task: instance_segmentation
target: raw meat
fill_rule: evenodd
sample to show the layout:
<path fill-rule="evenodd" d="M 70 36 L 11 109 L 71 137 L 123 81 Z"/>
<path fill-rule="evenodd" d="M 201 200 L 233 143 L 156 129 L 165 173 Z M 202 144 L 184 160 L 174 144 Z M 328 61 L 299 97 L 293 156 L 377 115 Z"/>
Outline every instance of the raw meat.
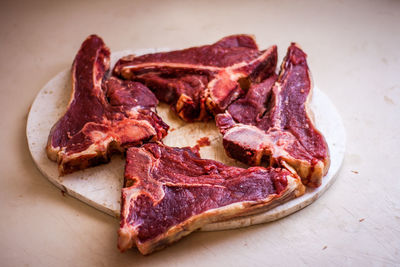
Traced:
<path fill-rule="evenodd" d="M 110 52 L 100 37 L 91 34 L 83 43 L 74 61 L 72 68 L 72 94 L 66 112 L 52 128 L 50 132 L 46 149 L 49 158 L 58 162 L 60 176 L 65 174 L 109 161 L 109 154 L 115 151 L 123 151 L 128 147 L 141 144 L 146 141 L 162 139 L 167 133 L 168 127 L 156 114 L 154 110 L 158 102 L 153 93 L 145 86 L 137 82 L 123 81 L 113 77 L 104 83 L 103 80 L 106 73 L 109 68 Z"/>
<path fill-rule="evenodd" d="M 275 71 L 277 59 L 277 48 L 273 46 L 263 52 L 259 50 L 253 37 L 248 35 L 232 35 L 224 38 L 213 44 L 176 51 L 150 54 L 137 57 L 132 55 L 123 58 L 118 61 L 114 69 L 114 75 L 125 79 L 143 82 L 154 92 L 159 100 L 171 104 L 172 108 L 183 120 L 190 121 L 207 120 L 211 114 L 217 114 L 225 111 L 229 104 L 243 94 L 251 82 L 259 82 L 271 75 Z"/>
<path fill-rule="evenodd" d="M 227 166 L 219 162 L 200 158 L 197 150 L 190 148 L 173 148 L 151 142 L 139 148 L 128 148 L 125 175 L 125 186 L 122 190 L 121 218 L 118 247 L 122 252 L 135 245 L 142 254 L 147 254 L 164 247 L 208 223 L 225 220 L 234 217 L 248 215 L 267 210 L 281 203 L 304 193 L 304 188 L 297 175 L 280 168 L 272 168 L 254 167 L 247 169 Z"/>
<path fill-rule="evenodd" d="M 225 113 L 216 116 L 217 125 L 223 135 L 223 144 L 226 151 L 229 156 L 250 165 L 260 165 L 265 162 L 270 166 L 283 166 L 289 168 L 294 168 L 301 178 L 304 184 L 311 187 L 317 187 L 321 184 L 321 180 L 328 170 L 330 161 L 327 143 L 321 133 L 317 130 L 312 122 L 308 105 L 311 97 L 312 83 L 306 59 L 306 55 L 296 44 L 292 43 L 282 64 L 279 76 L 275 84 L 276 77 L 274 75 L 260 83 L 251 86 L 245 97 L 231 104 Z"/>
<path fill-rule="evenodd" d="M 295 44 L 291 45 L 281 67 L 279 77 L 275 73 L 277 54 L 276 46 L 260 52 L 252 37 L 245 35 L 229 36 L 211 45 L 164 53 L 149 54 L 139 57 L 129 56 L 119 60 L 113 72 L 115 76 L 104 79 L 109 68 L 110 52 L 101 39 L 93 34 L 84 41 L 74 61 L 72 68 L 72 95 L 66 113 L 52 128 L 48 139 L 47 152 L 49 158 L 58 162 L 61 175 L 108 161 L 110 153 L 127 150 L 124 185 L 121 198 L 121 217 L 118 246 L 122 252 L 135 245 L 143 255 L 160 249 L 207 224 L 263 212 L 304 193 L 305 186 L 318 187 L 329 166 L 329 151 L 323 136 L 315 128 L 308 109 L 312 86 L 305 53 Z M 156 114 L 157 98 L 170 104 L 180 117 L 188 121 L 205 120 L 215 114 L 217 125 L 223 136 L 223 144 L 229 156 L 251 165 L 260 165 L 266 162 L 269 167 L 251 167 L 247 169 L 228 166 L 216 161 L 199 158 L 198 148 L 210 141 L 206 138 L 200 139 L 196 148 L 171 148 L 160 143 L 169 128 Z M 154 91 L 154 95 L 144 84 Z"/>

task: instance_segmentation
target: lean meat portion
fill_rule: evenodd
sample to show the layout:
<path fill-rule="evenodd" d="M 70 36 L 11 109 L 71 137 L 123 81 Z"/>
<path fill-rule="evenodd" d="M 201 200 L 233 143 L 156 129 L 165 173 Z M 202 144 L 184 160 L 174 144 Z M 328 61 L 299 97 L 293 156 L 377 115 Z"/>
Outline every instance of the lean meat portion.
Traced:
<path fill-rule="evenodd" d="M 285 169 L 275 168 L 252 167 L 248 169 L 227 166 L 217 161 L 201 159 L 197 150 L 190 148 L 174 148 L 154 143 L 148 143 L 139 148 L 133 147 L 128 149 L 126 163 L 124 188 L 122 189 L 121 212 L 118 247 L 122 252 L 136 245 L 142 254 L 147 254 L 164 247 L 208 223 L 225 220 L 230 218 L 252 214 L 267 210 L 279 204 L 304 193 L 304 187 L 297 175 L 292 173 Z"/>
<path fill-rule="evenodd" d="M 260 82 L 275 72 L 277 58 L 277 48 L 273 46 L 266 50 L 260 51 L 253 37 L 248 35 L 232 35 L 224 38 L 213 44 L 169 52 L 149 54 L 136 57 L 132 55 L 120 59 L 115 66 L 113 73 L 120 78 L 142 82 L 152 90 L 159 100 L 170 104 L 172 108 L 183 120 L 190 121 L 207 120 L 213 114 L 224 112 L 228 105 L 244 93 L 251 82 Z"/>
<path fill-rule="evenodd" d="M 223 135 L 223 144 L 226 151 L 229 156 L 250 165 L 260 165 L 265 162 L 270 166 L 283 166 L 289 168 L 294 168 L 302 179 L 303 184 L 312 187 L 318 187 L 321 183 L 322 178 L 328 170 L 330 161 L 328 146 L 323 136 L 314 126 L 308 106 L 312 91 L 312 82 L 306 59 L 306 55 L 294 42 L 288 49 L 287 54 L 282 63 L 279 76 L 275 82 L 276 77 L 274 75 L 260 83 L 251 85 L 246 96 L 230 105 L 225 113 L 216 116 L 217 125 Z"/>
<path fill-rule="evenodd" d="M 109 68 L 110 52 L 101 38 L 95 35 L 91 35 L 83 43 L 75 58 L 72 68 L 72 92 L 68 107 L 65 113 L 52 128 L 50 132 L 46 149 L 49 158 L 58 162 L 60 176 L 69 173 L 102 163 L 108 162 L 110 153 L 117 151 L 123 151 L 129 146 L 140 145 L 144 142 L 152 140 L 160 140 L 167 134 L 168 126 L 156 115 L 155 110 L 158 101 L 150 90 L 139 82 L 123 81 L 113 77 L 104 82 L 105 75 Z"/>

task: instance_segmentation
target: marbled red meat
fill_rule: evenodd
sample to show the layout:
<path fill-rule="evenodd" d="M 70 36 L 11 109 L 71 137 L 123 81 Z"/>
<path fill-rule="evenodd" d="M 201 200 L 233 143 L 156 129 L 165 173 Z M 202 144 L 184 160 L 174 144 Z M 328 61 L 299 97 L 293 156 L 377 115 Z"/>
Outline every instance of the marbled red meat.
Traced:
<path fill-rule="evenodd" d="M 252 85 L 244 98 L 240 99 L 229 106 L 226 113 L 217 115 L 216 119 L 217 125 L 223 135 L 223 144 L 228 155 L 250 165 L 259 165 L 266 161 L 269 166 L 284 166 L 294 168 L 301 177 L 304 184 L 313 187 L 320 186 L 322 177 L 326 174 L 329 167 L 329 153 L 327 144 L 323 136 L 315 127 L 310 117 L 308 109 L 308 103 L 311 95 L 312 83 L 306 59 L 306 55 L 295 43 L 288 48 L 287 54 L 281 66 L 280 74 L 275 84 L 273 76 L 261 83 Z"/>
<path fill-rule="evenodd" d="M 169 52 L 149 54 L 137 57 L 132 55 L 123 58 L 118 61 L 114 69 L 114 75 L 127 79 L 141 82 L 147 85 L 156 95 L 159 100 L 171 104 L 173 110 L 183 119 L 187 121 L 206 120 L 213 114 L 224 112 L 228 105 L 245 92 L 249 83 L 263 80 L 275 71 L 277 59 L 277 51 L 275 45 L 266 50 L 260 51 L 253 37 L 246 35 L 232 35 L 224 38 L 213 44 Z"/>
<path fill-rule="evenodd" d="M 173 148 L 156 143 L 143 145 L 139 148 L 128 148 L 125 175 L 125 186 L 122 191 L 121 223 L 119 233 L 119 247 L 122 252 L 133 246 L 137 247 L 144 255 L 160 249 L 208 223 L 268 210 L 281 201 L 289 199 L 303 193 L 304 189 L 297 176 L 284 169 L 276 168 L 253 167 L 248 169 L 227 166 L 219 162 L 200 158 L 197 150 L 189 148 Z"/>
<path fill-rule="evenodd" d="M 104 82 L 105 74 L 109 68 L 110 52 L 100 37 L 91 34 L 83 43 L 75 58 L 72 68 L 72 95 L 66 112 L 52 128 L 48 138 L 47 153 L 49 158 L 58 162 L 61 175 L 109 161 L 109 154 L 115 151 L 123 151 L 128 147 L 141 144 L 146 141 L 162 139 L 167 133 L 168 127 L 154 111 L 158 101 L 152 92 L 144 85 L 136 82 L 122 81 L 114 77 Z"/>
<path fill-rule="evenodd" d="M 130 56 L 120 59 L 113 72 L 118 77 L 104 78 L 109 68 L 110 52 L 101 39 L 93 34 L 84 41 L 76 57 L 72 69 L 72 95 L 66 113 L 53 127 L 49 136 L 47 150 L 49 158 L 58 161 L 60 175 L 108 161 L 110 152 L 127 150 L 124 185 L 121 201 L 121 218 L 118 247 L 122 252 L 135 245 L 144 255 L 160 249 L 207 224 L 265 211 L 304 193 L 304 184 L 314 187 L 319 185 L 329 166 L 329 151 L 323 136 L 316 130 L 308 112 L 308 107 L 312 86 L 305 53 L 295 44 L 291 45 L 281 67 L 279 77 L 275 73 L 278 52 L 275 46 L 263 51 L 259 50 L 252 37 L 245 35 L 228 36 L 215 44 L 164 53 L 156 53 L 138 57 Z M 168 127 L 155 112 L 158 99 L 170 104 L 180 117 L 188 121 L 204 120 L 213 115 L 222 134 L 225 149 L 230 156 L 251 165 L 260 165 L 267 161 L 268 168 L 260 167 L 242 168 L 227 166 L 219 162 L 200 158 L 198 150 L 201 145 L 209 142 L 208 138 L 201 138 L 196 148 L 170 148 L 158 142 L 167 134 Z M 155 92 L 155 96 L 146 86 Z"/>

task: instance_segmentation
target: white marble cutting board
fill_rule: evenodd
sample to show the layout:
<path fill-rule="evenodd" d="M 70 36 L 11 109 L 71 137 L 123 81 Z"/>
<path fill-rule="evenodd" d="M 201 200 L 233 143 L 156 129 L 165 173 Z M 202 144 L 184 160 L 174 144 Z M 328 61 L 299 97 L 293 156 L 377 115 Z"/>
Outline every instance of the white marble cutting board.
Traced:
<path fill-rule="evenodd" d="M 66 69 L 58 74 L 45 85 L 38 94 L 30 110 L 27 125 L 27 135 L 29 148 L 35 163 L 46 178 L 66 193 L 112 216 L 118 217 L 120 209 L 120 192 L 123 182 L 124 160 L 121 155 L 113 156 L 110 163 L 59 177 L 56 163 L 47 158 L 45 148 L 49 132 L 54 123 L 62 116 L 69 100 L 71 88 L 70 75 L 70 70 Z M 210 231 L 237 228 L 277 220 L 301 209 L 315 201 L 320 195 L 326 191 L 333 182 L 343 160 L 345 148 L 345 131 L 341 118 L 332 102 L 321 90 L 315 87 L 311 107 L 314 112 L 317 128 L 324 134 L 330 150 L 331 164 L 328 174 L 323 178 L 322 186 L 314 190 L 308 189 L 303 196 L 292 200 L 266 212 L 259 214 L 207 225 L 200 230 Z M 203 158 L 215 159 L 229 165 L 246 166 L 241 163 L 227 157 L 222 146 L 222 139 L 213 121 L 208 122 L 186 123 L 181 120 L 164 104 L 160 104 L 157 108 L 159 116 L 170 126 L 170 130 L 164 142 L 167 146 L 196 146 L 196 141 L 203 137 L 208 137 L 211 144 L 200 149 L 200 153 Z M 133 51 L 123 51 L 112 54 L 112 65 L 123 55 L 131 54 Z M 135 51 L 136 55 L 164 50 L 166 49 L 144 49 Z"/>

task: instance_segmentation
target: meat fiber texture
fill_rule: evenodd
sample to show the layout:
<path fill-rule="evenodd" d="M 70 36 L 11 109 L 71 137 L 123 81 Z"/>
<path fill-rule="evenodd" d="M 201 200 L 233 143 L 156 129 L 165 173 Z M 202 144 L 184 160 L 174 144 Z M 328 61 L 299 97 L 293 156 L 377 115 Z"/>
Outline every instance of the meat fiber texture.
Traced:
<path fill-rule="evenodd" d="M 291 45 L 281 67 L 279 76 L 275 74 L 277 59 L 276 45 L 260 52 L 252 36 L 245 35 L 228 36 L 214 44 L 176 51 L 124 57 L 118 61 L 113 71 L 113 76 L 107 79 L 106 74 L 109 68 L 110 51 L 99 37 L 92 35 L 84 41 L 74 61 L 72 69 L 72 95 L 66 113 L 53 127 L 48 138 L 47 153 L 50 159 L 58 161 L 60 175 L 108 161 L 111 153 L 128 149 L 125 172 L 125 184 L 122 190 L 121 223 L 119 233 L 119 247 L 122 252 L 135 245 L 144 255 L 160 249 L 206 224 L 263 212 L 304 193 L 304 184 L 314 187 L 318 186 L 329 167 L 329 153 L 327 145 L 323 137 L 314 126 L 308 107 L 312 89 L 311 79 L 304 52 L 295 44 Z M 198 151 L 188 148 L 173 148 L 163 145 L 160 141 L 167 134 L 168 126 L 156 115 L 157 98 L 170 104 L 173 110 L 185 121 L 206 120 L 214 115 L 223 138 L 223 144 L 228 155 L 250 165 L 261 165 L 266 163 L 269 167 L 253 167 L 246 169 L 228 166 L 212 160 L 200 159 Z"/>
<path fill-rule="evenodd" d="M 161 100 L 171 103 L 174 110 L 185 120 L 204 119 L 204 116 L 189 117 L 178 108 L 186 106 L 178 103 L 182 97 L 195 105 L 200 111 L 205 109 L 207 114 L 215 114 L 217 125 L 223 135 L 223 144 L 228 155 L 250 165 L 268 164 L 269 168 L 255 167 L 246 170 L 235 167 L 230 167 L 214 161 L 200 159 L 196 153 L 189 149 L 170 148 L 155 144 L 129 149 L 125 174 L 125 187 L 122 193 L 121 226 L 119 233 L 119 247 L 122 252 L 135 245 L 144 255 L 150 253 L 175 241 L 206 224 L 235 217 L 258 213 L 269 209 L 277 204 L 304 193 L 304 187 L 296 174 L 300 175 L 304 184 L 313 187 L 319 186 L 329 167 L 329 150 L 324 138 L 314 125 L 308 107 L 312 90 L 312 84 L 305 53 L 295 44 L 291 45 L 281 67 L 280 75 L 275 75 L 276 57 L 276 47 L 270 49 L 267 57 L 272 64 L 262 64 L 269 67 L 252 76 L 250 71 L 236 80 L 236 87 L 219 86 L 210 79 L 215 73 L 198 83 L 202 97 L 197 98 L 187 97 L 193 87 L 180 83 L 182 79 L 198 77 L 201 68 L 210 70 L 215 67 L 231 68 L 228 72 L 235 68 L 224 60 L 219 64 L 214 61 L 214 50 L 227 40 L 244 38 L 244 36 L 230 36 L 212 45 L 171 52 L 151 54 L 138 57 L 130 56 L 119 61 L 113 73 L 127 79 L 142 81 L 147 84 Z M 212 97 L 219 95 L 232 95 L 232 87 L 235 95 L 227 101 Z M 228 79 L 223 84 L 229 83 L 234 80 L 228 75 L 220 79 Z M 246 64 L 246 60 L 241 59 L 234 64 Z M 275 183 L 277 177 L 286 183 Z M 224 53 L 230 54 L 231 50 L 227 49 Z M 256 49 L 255 45 L 250 49 Z"/>
<path fill-rule="evenodd" d="M 58 162 L 60 176 L 69 173 L 109 161 L 109 155 L 116 151 L 124 151 L 128 147 L 152 140 L 161 140 L 167 133 L 168 127 L 154 111 L 158 101 L 152 92 L 146 87 L 140 83 L 128 81 L 122 81 L 114 77 L 105 81 L 105 74 L 109 68 L 110 52 L 100 37 L 91 34 L 83 43 L 75 58 L 72 68 L 72 92 L 67 111 L 52 128 L 50 132 L 46 149 L 49 158 Z"/>
<path fill-rule="evenodd" d="M 139 148 L 130 148 L 127 152 L 127 162 L 125 172 L 125 186 L 122 190 L 121 217 L 118 246 L 122 252 L 136 245 L 142 254 L 148 254 L 165 246 L 189 234 L 195 230 L 209 223 L 265 211 L 281 203 L 304 193 L 304 188 L 296 174 L 280 168 L 272 168 L 254 167 L 247 169 L 228 166 L 216 161 L 201 159 L 197 151 L 192 148 L 174 148 L 165 146 L 161 144 L 146 144 Z"/>
<path fill-rule="evenodd" d="M 327 173 L 330 161 L 328 147 L 324 138 L 314 126 L 308 107 L 312 90 L 312 83 L 306 59 L 306 54 L 295 44 L 291 45 L 282 66 L 279 78 L 275 73 L 277 58 L 277 46 L 271 46 L 268 50 L 260 51 L 253 37 L 248 35 L 232 35 L 224 38 L 214 44 L 168 52 L 149 54 L 137 57 L 133 55 L 120 59 L 115 66 L 113 73 L 121 78 L 143 82 L 155 93 L 159 100 L 169 103 L 177 114 L 186 121 L 205 120 L 215 114 L 217 125 L 224 136 L 224 146 L 228 156 L 250 165 L 286 166 L 297 171 L 305 184 L 311 187 L 319 187 L 323 176 Z"/>
<path fill-rule="evenodd" d="M 311 187 L 318 187 L 321 183 L 322 177 L 327 173 L 330 162 L 328 146 L 323 136 L 314 126 L 308 106 L 312 92 L 312 83 L 306 59 L 306 55 L 297 44 L 293 43 L 288 49 L 287 54 L 282 63 L 279 76 L 272 75 L 261 83 L 253 83 L 244 97 L 230 105 L 225 113 L 216 116 L 217 125 L 223 135 L 223 143 L 225 150 L 229 156 L 249 165 L 260 165 L 265 163 L 269 166 L 282 166 L 295 169 L 302 179 L 304 184 Z"/>
<path fill-rule="evenodd" d="M 226 37 L 211 45 L 200 46 L 177 51 L 149 54 L 137 57 L 133 55 L 124 57 L 118 61 L 113 71 L 114 75 L 124 79 L 142 82 L 152 90 L 159 100 L 170 104 L 172 108 L 183 120 L 190 121 L 208 120 L 212 115 L 223 112 L 232 102 L 244 94 L 244 89 L 252 82 L 260 82 L 275 71 L 277 59 L 277 51 L 276 46 L 272 46 L 266 50 L 260 51 L 253 37 L 248 35 L 234 35 Z"/>

